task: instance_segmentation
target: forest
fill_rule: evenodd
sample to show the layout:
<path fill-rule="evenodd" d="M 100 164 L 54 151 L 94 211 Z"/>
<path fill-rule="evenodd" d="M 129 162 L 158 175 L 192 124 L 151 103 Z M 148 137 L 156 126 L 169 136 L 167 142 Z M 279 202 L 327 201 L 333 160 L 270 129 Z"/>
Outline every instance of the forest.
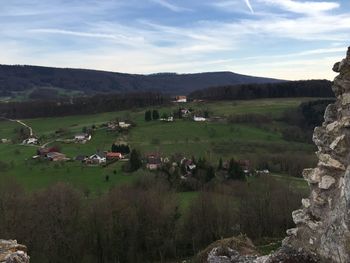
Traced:
<path fill-rule="evenodd" d="M 209 184 L 202 188 L 195 200 L 188 205 L 183 204 L 166 180 L 149 175 L 141 178 L 131 185 L 127 185 L 112 189 L 108 193 L 92 198 L 65 183 L 59 183 L 44 190 L 38 190 L 32 193 L 25 192 L 16 182 L 8 178 L 2 178 L 0 185 L 0 237 L 8 239 L 15 239 L 27 245 L 33 262 L 40 263 L 56 263 L 65 262 L 69 263 L 146 262 L 165 262 L 192 257 L 211 243 L 219 239 L 244 233 L 257 243 L 267 237 L 271 240 L 284 236 L 285 230 L 293 226 L 290 213 L 299 206 L 300 199 L 305 193 L 281 181 L 271 178 L 257 178 L 248 182 L 235 181 L 225 184 Z"/>
<path fill-rule="evenodd" d="M 298 97 L 334 97 L 331 87 L 331 82 L 327 80 L 306 80 L 304 81 L 294 81 L 260 84 L 247 84 L 226 86 L 214 87 L 209 88 L 192 92 L 189 96 L 194 99 L 211 100 L 246 100 L 264 98 L 275 98 Z"/>
<path fill-rule="evenodd" d="M 116 94 L 103 95 L 101 94 L 88 97 L 80 97 L 62 100 L 43 100 L 19 102 L 0 103 L 0 110 L 2 117 L 11 118 L 26 118 L 49 117 L 55 117 L 73 115 L 84 115 L 97 113 L 131 109 L 141 107 L 161 105 L 171 102 L 169 98 L 157 92 L 140 92 L 138 93 Z"/>

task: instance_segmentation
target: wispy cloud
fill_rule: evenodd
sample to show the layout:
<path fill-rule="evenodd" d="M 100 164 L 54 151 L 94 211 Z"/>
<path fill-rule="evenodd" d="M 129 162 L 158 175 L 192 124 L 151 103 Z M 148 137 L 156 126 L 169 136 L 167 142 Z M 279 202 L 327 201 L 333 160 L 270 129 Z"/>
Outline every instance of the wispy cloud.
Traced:
<path fill-rule="evenodd" d="M 254 11 L 251 4 L 249 0 L 245 0 L 245 2 L 247 6 L 251 12 L 252 13 L 254 14 Z"/>
<path fill-rule="evenodd" d="M 57 34 L 63 35 L 67 35 L 79 37 L 95 38 L 102 39 L 108 39 L 120 42 L 125 42 L 126 40 L 129 44 L 130 42 L 128 41 L 141 41 L 144 39 L 141 37 L 130 37 L 125 35 L 119 34 L 112 34 L 100 33 L 86 32 L 74 31 L 59 29 L 44 28 L 42 29 L 33 29 L 29 30 L 29 32 L 36 33 Z"/>
<path fill-rule="evenodd" d="M 306 1 L 284 0 L 258 0 L 261 2 L 277 6 L 287 11 L 296 13 L 305 14 L 317 14 L 321 12 L 329 11 L 340 7 L 340 4 L 337 2 L 326 2 Z"/>
<path fill-rule="evenodd" d="M 0 54 L 0 63 L 17 64 L 32 64 L 52 66 L 88 68 L 135 73 L 151 73 L 161 71 L 193 72 L 227 70 L 248 74 L 290 79 L 323 77 L 332 78 L 330 66 L 337 57 L 341 58 L 350 38 L 350 4 L 334 0 L 299 0 L 190 0 L 150 0 L 146 1 L 132 0 L 86 0 L 83 5 L 80 1 L 50 0 L 50 5 L 40 0 L 11 0 L 3 3 L 0 9 L 0 49 L 7 51 Z M 164 13 L 164 8 L 171 11 Z"/>
<path fill-rule="evenodd" d="M 190 9 L 178 6 L 169 2 L 165 0 L 151 0 L 151 2 L 156 3 L 162 6 L 163 7 L 168 9 L 174 12 L 177 12 L 190 11 Z"/>

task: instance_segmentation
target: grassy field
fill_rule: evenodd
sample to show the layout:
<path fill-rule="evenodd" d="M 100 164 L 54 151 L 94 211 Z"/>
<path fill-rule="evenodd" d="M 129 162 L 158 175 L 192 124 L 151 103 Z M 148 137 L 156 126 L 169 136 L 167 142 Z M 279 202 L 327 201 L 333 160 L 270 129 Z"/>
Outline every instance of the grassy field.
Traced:
<path fill-rule="evenodd" d="M 72 158 L 78 155 L 90 155 L 99 150 L 109 150 L 113 142 L 120 139 L 120 135 L 101 128 L 95 130 L 91 141 L 85 144 L 69 144 L 52 142 L 55 138 L 55 131 L 62 129 L 66 131 L 65 137 L 70 138 L 85 127 L 98 126 L 116 118 L 132 120 L 136 125 L 125 138 L 132 147 L 144 152 L 159 152 L 165 155 L 177 153 L 182 153 L 188 156 L 205 157 L 209 160 L 215 162 L 220 158 L 240 157 L 244 158 L 250 154 L 262 154 L 273 151 L 277 148 L 294 153 L 301 152 L 313 152 L 313 146 L 308 144 L 288 142 L 284 141 L 278 128 L 281 124 L 277 122 L 269 127 L 252 125 L 216 123 L 198 123 L 187 120 L 177 120 L 173 123 L 163 123 L 159 121 L 144 122 L 144 108 L 140 110 L 113 112 L 92 115 L 72 116 L 57 118 L 48 118 L 28 119 L 23 121 L 32 127 L 36 135 L 42 137 L 45 142 L 50 142 L 60 146 L 63 153 Z M 87 167 L 77 162 L 69 162 L 60 164 L 32 161 L 31 157 L 36 153 L 37 147 L 32 147 L 15 144 L 0 144 L 0 159 L 6 167 L 1 168 L 0 177 L 10 176 L 15 178 L 28 190 L 43 188 L 53 183 L 62 181 L 70 183 L 86 191 L 96 193 L 107 191 L 110 187 L 134 181 L 140 174 L 124 174 L 121 169 L 122 163 L 117 163 L 107 167 Z M 226 116 L 234 114 L 254 113 L 265 114 L 276 117 L 280 116 L 286 109 L 295 108 L 303 101 L 310 100 L 309 98 L 298 98 L 296 99 L 264 99 L 260 100 L 210 103 L 191 103 L 183 106 L 190 107 L 196 110 L 208 110 L 212 116 Z M 0 121 L 0 138 L 13 138 L 15 130 L 21 127 L 17 123 L 6 121 Z M 179 107 L 175 106 L 158 108 L 160 113 L 170 113 Z M 190 193 L 181 197 L 184 204 L 194 195 Z M 105 182 L 105 175 L 111 176 L 109 182 Z"/>

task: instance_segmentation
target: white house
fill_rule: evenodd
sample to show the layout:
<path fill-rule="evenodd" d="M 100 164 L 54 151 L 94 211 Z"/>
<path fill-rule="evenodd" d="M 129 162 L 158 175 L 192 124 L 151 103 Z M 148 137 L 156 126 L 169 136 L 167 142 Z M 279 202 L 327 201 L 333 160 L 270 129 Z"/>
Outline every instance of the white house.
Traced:
<path fill-rule="evenodd" d="M 202 117 L 194 116 L 193 120 L 197 122 L 205 122 L 206 120 L 206 118 Z"/>
<path fill-rule="evenodd" d="M 79 142 L 83 142 L 91 140 L 91 135 L 86 133 L 79 133 L 81 134 L 76 134 L 74 138 L 75 141 Z"/>
<path fill-rule="evenodd" d="M 131 124 L 124 122 L 119 122 L 118 124 L 120 128 L 128 128 L 132 125 Z"/>
<path fill-rule="evenodd" d="M 88 158 L 88 163 L 97 164 L 102 164 L 106 163 L 106 157 L 104 155 L 97 153 L 93 155 Z"/>
<path fill-rule="evenodd" d="M 31 145 L 35 145 L 39 144 L 38 139 L 36 138 L 31 137 L 33 138 L 29 138 L 23 141 L 22 143 L 24 144 Z"/>

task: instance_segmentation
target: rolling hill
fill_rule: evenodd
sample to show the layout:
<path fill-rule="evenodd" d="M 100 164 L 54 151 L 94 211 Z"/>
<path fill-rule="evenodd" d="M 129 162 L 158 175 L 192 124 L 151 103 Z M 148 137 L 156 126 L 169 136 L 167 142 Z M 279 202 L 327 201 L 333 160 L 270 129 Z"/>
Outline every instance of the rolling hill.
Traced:
<path fill-rule="evenodd" d="M 35 66 L 5 65 L 0 65 L 0 96 L 10 96 L 15 97 L 19 94 L 39 93 L 44 93 L 44 89 L 56 89 L 57 95 L 64 93 L 71 95 L 75 93 L 90 95 L 98 93 L 104 93 L 117 92 L 119 93 L 141 91 L 159 91 L 170 95 L 183 94 L 188 94 L 193 91 L 210 87 L 217 86 L 256 83 L 265 83 L 280 82 L 281 80 L 243 75 L 231 72 L 218 72 L 189 74 L 161 73 L 148 75 L 120 73 L 103 71 L 81 69 L 57 68 Z"/>

